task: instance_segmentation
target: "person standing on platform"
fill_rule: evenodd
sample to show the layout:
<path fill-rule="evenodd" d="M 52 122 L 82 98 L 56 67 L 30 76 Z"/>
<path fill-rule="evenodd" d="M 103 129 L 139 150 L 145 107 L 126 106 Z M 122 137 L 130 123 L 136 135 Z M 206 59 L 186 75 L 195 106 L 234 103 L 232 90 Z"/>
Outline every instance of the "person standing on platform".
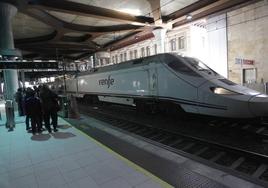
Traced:
<path fill-rule="evenodd" d="M 35 92 L 35 96 L 40 98 L 40 90 L 41 86 L 39 87 L 40 86 L 36 87 L 38 86 L 33 86 L 34 92 Z"/>
<path fill-rule="evenodd" d="M 45 126 L 49 133 L 51 133 L 50 121 L 50 117 L 52 119 L 52 123 L 54 132 L 56 132 L 58 131 L 57 127 L 58 121 L 57 113 L 59 110 L 58 97 L 59 96 L 49 89 L 47 85 L 43 85 L 43 86 L 40 92 L 40 96 L 42 104 Z"/>
<path fill-rule="evenodd" d="M 42 132 L 41 127 L 41 123 L 40 119 L 42 114 L 42 111 L 41 102 L 39 98 L 35 96 L 35 94 L 34 90 L 28 88 L 29 96 L 25 102 L 26 111 L 29 116 L 31 120 L 32 133 L 35 134 L 38 132 L 39 133 L 41 133 Z"/>
<path fill-rule="evenodd" d="M 25 119 L 26 129 L 28 132 L 30 129 L 30 124 L 29 126 L 30 117 L 26 110 L 26 102 L 29 97 L 30 97 L 31 91 L 32 89 L 31 88 L 27 88 L 25 91 L 24 99 L 23 102 L 23 106 L 26 117 Z"/>
<path fill-rule="evenodd" d="M 24 116 L 23 105 L 23 92 L 22 88 L 18 88 L 16 93 L 15 94 L 15 101 L 17 102 L 18 106 L 18 112 L 19 116 Z"/>

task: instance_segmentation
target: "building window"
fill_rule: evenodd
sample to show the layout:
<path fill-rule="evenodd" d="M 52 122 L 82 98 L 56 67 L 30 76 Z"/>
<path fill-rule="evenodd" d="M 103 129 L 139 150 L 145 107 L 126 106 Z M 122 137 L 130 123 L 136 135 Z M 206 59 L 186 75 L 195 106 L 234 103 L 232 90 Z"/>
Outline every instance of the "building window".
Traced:
<path fill-rule="evenodd" d="M 256 72 L 257 72 L 256 68 L 246 68 L 248 69 L 243 69 L 243 82 L 244 84 L 248 84 L 255 83 L 257 79 L 256 74 L 257 76 Z"/>
<path fill-rule="evenodd" d="M 148 45 L 146 48 L 146 55 L 149 56 L 150 56 L 150 47 Z"/>
<path fill-rule="evenodd" d="M 133 51 L 130 51 L 129 54 L 130 61 L 131 60 L 133 59 Z"/>
<path fill-rule="evenodd" d="M 172 39 L 171 41 L 170 39 L 170 47 L 171 51 L 176 51 L 176 39 Z"/>
<path fill-rule="evenodd" d="M 156 56 L 157 52 L 157 44 L 154 44 L 154 53 Z"/>
<path fill-rule="evenodd" d="M 127 61 L 127 53 L 125 51 L 124 56 L 124 61 Z"/>
<path fill-rule="evenodd" d="M 143 46 L 141 49 L 141 53 L 140 57 L 145 57 L 145 50 Z"/>
<path fill-rule="evenodd" d="M 123 62 L 123 54 L 120 54 L 120 62 Z"/>
<path fill-rule="evenodd" d="M 115 55 L 115 62 L 117 65 L 118 61 L 118 55 Z"/>
<path fill-rule="evenodd" d="M 178 44 L 179 50 L 185 49 L 185 38 L 186 37 L 182 36 L 178 38 Z"/>
<path fill-rule="evenodd" d="M 138 55 L 137 52 L 137 50 L 134 50 L 134 58 L 136 59 Z"/>

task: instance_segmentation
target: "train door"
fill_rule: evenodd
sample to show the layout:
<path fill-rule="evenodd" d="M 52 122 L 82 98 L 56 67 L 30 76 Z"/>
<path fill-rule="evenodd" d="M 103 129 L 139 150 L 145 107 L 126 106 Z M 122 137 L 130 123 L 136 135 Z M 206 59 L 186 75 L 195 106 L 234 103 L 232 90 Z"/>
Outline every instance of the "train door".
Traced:
<path fill-rule="evenodd" d="M 157 68 L 155 63 L 150 63 L 149 66 L 149 90 L 150 95 L 154 96 L 158 96 L 158 81 Z"/>

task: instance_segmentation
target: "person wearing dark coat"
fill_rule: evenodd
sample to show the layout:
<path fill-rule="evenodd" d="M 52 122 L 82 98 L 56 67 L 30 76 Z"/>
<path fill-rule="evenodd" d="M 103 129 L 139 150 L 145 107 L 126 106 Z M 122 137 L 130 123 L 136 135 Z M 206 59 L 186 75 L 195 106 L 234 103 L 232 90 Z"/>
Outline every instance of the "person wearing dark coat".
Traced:
<path fill-rule="evenodd" d="M 39 98 L 35 96 L 35 94 L 34 90 L 30 90 L 29 88 L 28 92 L 29 96 L 26 100 L 25 103 L 26 112 L 29 117 L 30 117 L 31 121 L 32 133 L 35 134 L 36 132 L 41 133 L 41 122 L 40 120 L 42 115 L 42 111 L 41 102 Z"/>
<path fill-rule="evenodd" d="M 26 117 L 25 119 L 26 129 L 28 132 L 30 129 L 30 125 L 29 120 L 30 122 L 30 117 L 28 113 L 26 111 L 26 102 L 29 97 L 30 97 L 32 90 L 31 88 L 27 88 L 25 92 L 23 103 L 24 110 Z"/>
<path fill-rule="evenodd" d="M 24 116 L 23 105 L 23 92 L 22 88 L 18 88 L 16 93 L 15 94 L 15 101 L 17 102 L 18 106 L 18 112 L 19 116 Z"/>
<path fill-rule="evenodd" d="M 58 131 L 57 127 L 58 121 L 57 113 L 59 109 L 58 100 L 58 95 L 56 94 L 52 91 L 45 85 L 44 85 L 41 90 L 40 93 L 41 102 L 42 102 L 43 115 L 46 129 L 51 133 L 50 120 L 51 117 L 54 132 L 56 132 Z"/>

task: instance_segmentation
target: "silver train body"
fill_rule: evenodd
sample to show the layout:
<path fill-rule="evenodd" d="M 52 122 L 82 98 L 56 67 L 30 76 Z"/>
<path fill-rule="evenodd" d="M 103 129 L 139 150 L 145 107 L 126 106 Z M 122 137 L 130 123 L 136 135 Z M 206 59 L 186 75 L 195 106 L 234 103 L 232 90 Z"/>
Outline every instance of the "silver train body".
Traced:
<path fill-rule="evenodd" d="M 219 75 L 200 61 L 196 59 L 188 57 L 184 57 L 174 54 L 166 53 L 130 61 L 97 69 L 91 72 L 82 73 L 71 79 L 66 79 L 66 92 L 80 97 L 84 97 L 90 99 L 96 98 L 100 101 L 136 106 L 164 108 L 177 108 L 186 112 L 191 113 L 212 116 L 234 118 L 247 118 L 268 117 L 268 96 L 234 83 Z"/>

